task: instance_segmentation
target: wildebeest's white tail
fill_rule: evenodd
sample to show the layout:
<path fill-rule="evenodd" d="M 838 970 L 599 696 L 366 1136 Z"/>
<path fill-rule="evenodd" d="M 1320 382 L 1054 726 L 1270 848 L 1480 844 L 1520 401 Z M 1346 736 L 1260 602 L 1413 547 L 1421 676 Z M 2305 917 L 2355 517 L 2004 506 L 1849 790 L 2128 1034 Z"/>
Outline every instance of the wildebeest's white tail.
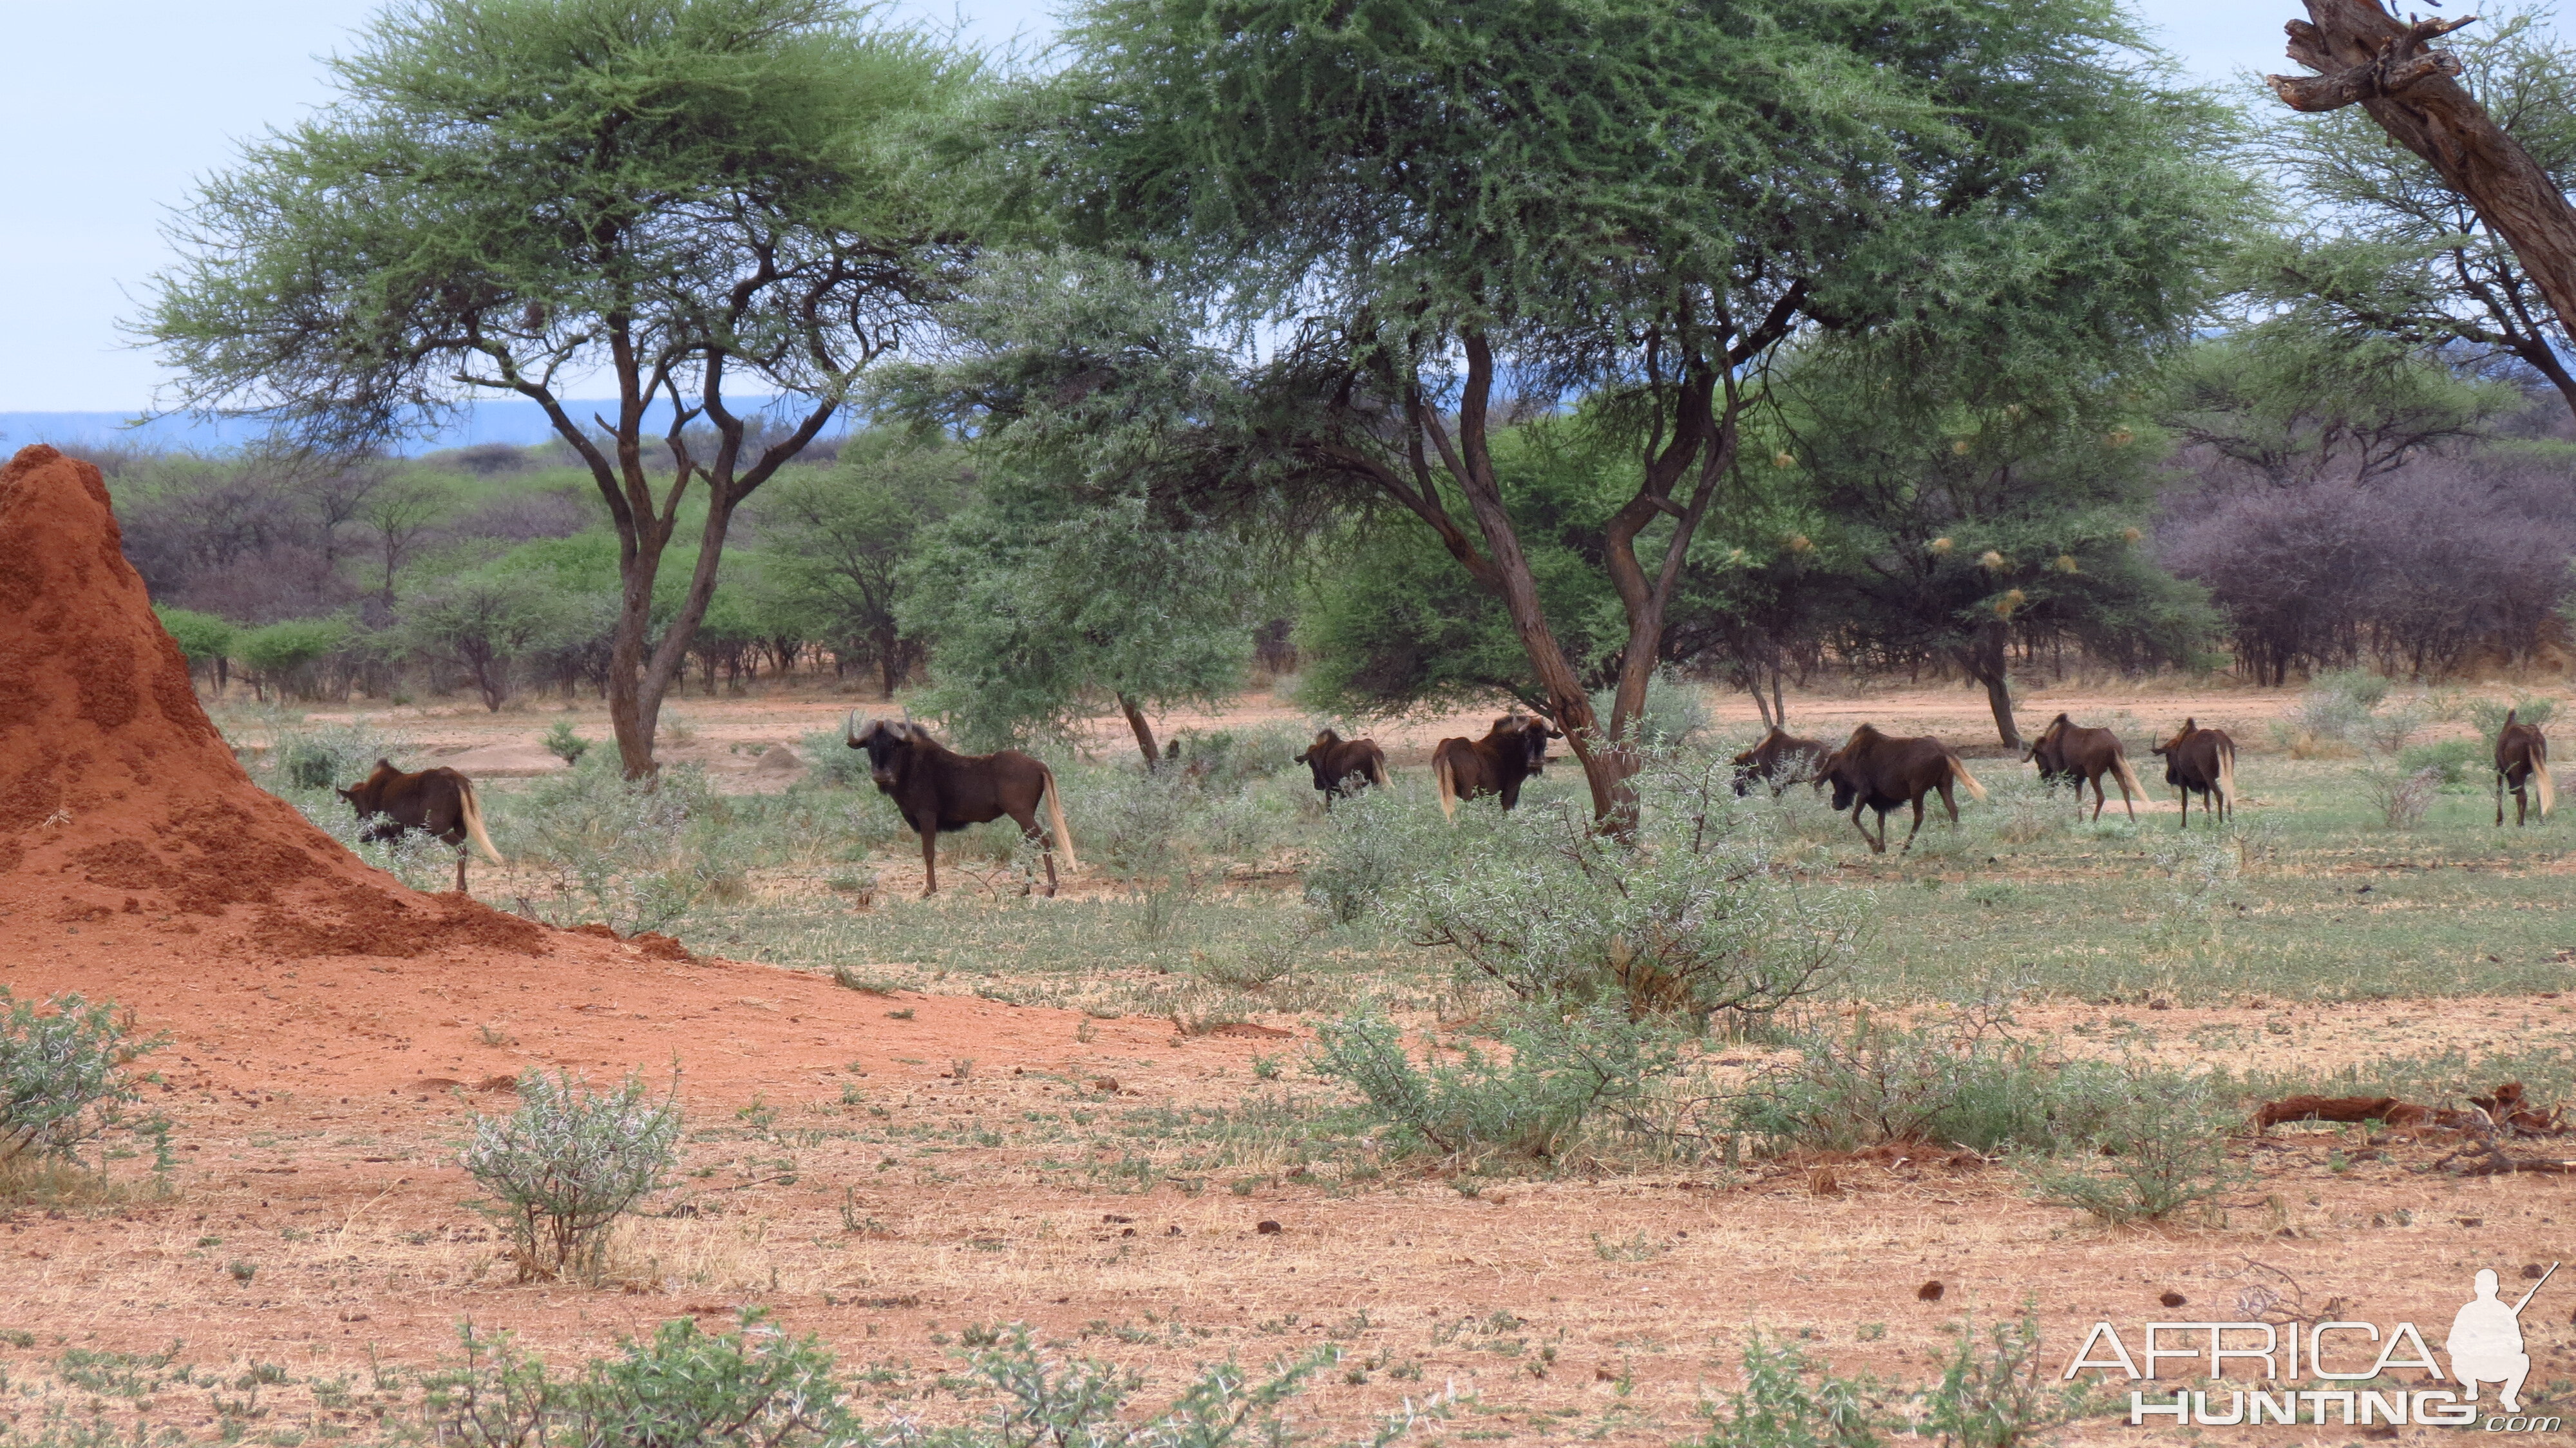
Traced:
<path fill-rule="evenodd" d="M 2221 740 L 2218 745 L 2218 788 L 2220 796 L 2231 813 L 2237 808 L 2238 794 L 2235 776 L 2235 751 L 2231 741 Z"/>
<path fill-rule="evenodd" d="M 2544 824 L 2554 808 L 2554 786 L 2547 763 L 2545 740 L 2535 731 L 2530 742 L 2531 781 L 2536 789 L 2540 815 Z"/>
<path fill-rule="evenodd" d="M 471 781 L 460 777 L 461 809 L 463 820 L 472 839 L 480 847 L 492 864 L 506 867 L 506 861 L 497 851 L 487 834 Z"/>
<path fill-rule="evenodd" d="M 1381 788 L 1387 787 L 1390 782 L 1385 769 L 1383 753 L 1373 750 L 1366 758 L 1365 776 L 1370 783 Z"/>
<path fill-rule="evenodd" d="M 2117 780 L 2125 790 L 2142 799 L 2146 797 L 2146 791 L 2123 753 L 2114 753 L 2113 764 Z"/>
<path fill-rule="evenodd" d="M 1080 868 L 1074 845 L 1062 806 L 1060 789 L 1050 768 L 1041 763 L 1047 807 L 1056 845 L 1063 855 L 1067 870 Z"/>
<path fill-rule="evenodd" d="M 1948 762 L 1954 778 L 1969 794 L 1976 801 L 1983 802 L 1987 800 L 1987 793 L 1958 757 L 1952 755 Z"/>
<path fill-rule="evenodd" d="M 1446 818 L 1454 821 L 1455 809 L 1457 800 L 1452 761 L 1445 751 L 1435 753 L 1433 764 L 1440 805 Z"/>

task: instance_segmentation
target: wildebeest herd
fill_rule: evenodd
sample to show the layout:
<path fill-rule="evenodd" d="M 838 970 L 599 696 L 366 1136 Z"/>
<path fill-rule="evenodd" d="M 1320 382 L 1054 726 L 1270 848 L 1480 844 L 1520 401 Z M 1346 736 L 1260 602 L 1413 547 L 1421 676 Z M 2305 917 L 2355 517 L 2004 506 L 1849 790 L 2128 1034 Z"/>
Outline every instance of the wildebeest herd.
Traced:
<path fill-rule="evenodd" d="M 1042 854 L 1049 897 L 1057 891 L 1056 853 L 1079 869 L 1056 778 L 1045 763 L 1015 749 L 970 756 L 951 751 L 910 719 L 860 721 L 853 710 L 845 726 L 845 744 L 869 755 L 871 780 L 922 839 L 926 897 L 936 893 L 936 836 L 1007 816 Z M 1873 853 L 1886 853 L 1887 816 L 1898 807 L 1911 808 L 1911 825 L 1898 853 L 1908 851 L 1924 820 L 1926 798 L 1937 792 L 1953 826 L 1960 820 L 1953 787 L 1982 802 L 1987 793 L 1952 747 L 1931 736 L 1898 738 L 1864 722 L 1838 748 L 1772 727 L 1760 741 L 1731 759 L 1737 796 L 1767 784 L 1775 798 L 1797 783 L 1831 792 L 1835 812 L 1847 812 Z M 361 838 L 374 842 L 418 830 L 457 848 L 457 889 L 464 890 L 468 837 L 496 864 L 505 863 L 486 833 L 470 779 L 450 767 L 407 774 L 381 759 L 369 777 L 340 793 L 365 824 Z M 1432 750 L 1432 771 L 1444 815 L 1454 819 L 1458 803 L 1492 795 L 1505 812 L 1516 807 L 1525 781 L 1544 772 L 1550 741 L 1566 737 L 1546 719 L 1515 711 L 1496 718 L 1482 739 L 1442 738 Z M 2077 725 L 2060 712 L 2021 752 L 2045 783 L 2070 786 L 2081 818 L 2088 786 L 2097 822 L 2106 804 L 2105 777 L 2118 787 L 2131 821 L 2144 790 L 2113 730 Z M 2181 827 L 2188 830 L 2191 801 L 2198 797 L 2213 825 L 2235 816 L 2239 799 L 2233 738 L 2187 717 L 2179 731 L 2151 747 L 2182 802 Z M 2504 793 L 2514 794 L 2516 826 L 2555 809 L 2545 734 L 2510 710 L 2493 746 L 2497 826 L 2502 826 Z M 1326 804 L 1390 782 L 1383 750 L 1370 738 L 1345 739 L 1327 727 L 1291 762 L 1307 765 Z M 1864 810 L 1876 813 L 1876 833 L 1861 821 Z"/>

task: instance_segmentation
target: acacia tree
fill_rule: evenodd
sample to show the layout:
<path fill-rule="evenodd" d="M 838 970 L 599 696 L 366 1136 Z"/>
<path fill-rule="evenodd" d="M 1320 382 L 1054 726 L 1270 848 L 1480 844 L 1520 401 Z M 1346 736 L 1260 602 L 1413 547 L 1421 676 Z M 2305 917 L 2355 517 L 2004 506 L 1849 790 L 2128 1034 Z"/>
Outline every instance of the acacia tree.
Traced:
<path fill-rule="evenodd" d="M 2310 20 L 2287 22 L 2288 56 L 2317 74 L 2306 77 L 2270 75 L 2266 82 L 2292 110 L 2319 114 L 2357 105 L 2393 140 L 2421 159 L 2509 245 L 2563 327 L 2576 312 L 2576 212 L 2555 178 L 2458 80 L 2465 68 L 2457 56 L 2432 44 L 2479 17 L 2398 20 L 2375 0 L 2303 0 Z"/>
<path fill-rule="evenodd" d="M 182 262 L 161 276 L 140 327 L 178 367 L 181 405 L 266 417 L 320 444 L 347 448 L 417 429 L 480 395 L 532 398 L 591 473 L 619 538 L 621 599 L 607 684 L 611 716 L 627 776 L 652 772 L 655 721 L 714 592 L 727 531 L 738 507 L 831 422 L 863 368 L 898 344 L 942 293 L 962 248 L 929 199 L 912 136 L 972 87 L 972 67 L 910 31 L 875 28 L 840 0 L 410 0 L 374 20 L 353 55 L 333 61 L 341 97 L 309 121 L 251 145 L 240 167 L 212 179 L 171 229 Z M 655 581 L 685 517 L 700 519 L 687 595 L 655 638 Z M 604 380 L 616 393 L 607 415 L 576 416 L 571 396 Z M 774 395 L 790 424 L 773 438 L 746 394 Z M 657 467 L 646 417 L 668 407 Z"/>
<path fill-rule="evenodd" d="M 1247 335 L 1291 338 L 1269 376 L 1281 430 L 1316 483 L 1411 514 L 1507 609 L 1538 687 L 1585 769 L 1598 818 L 1623 818 L 1634 759 L 1607 747 L 1641 707 L 1682 565 L 1728 474 L 1757 368 L 1802 326 L 1905 327 L 1978 335 L 2005 349 L 2029 314 L 2046 313 L 2114 350 L 2177 330 L 2227 225 L 2230 186 L 2211 165 L 2217 108 L 2164 86 L 2107 0 L 1962 7 L 1922 0 L 1673 6 L 1656 0 L 1506 0 L 1461 14 L 1425 0 L 1088 0 L 1067 29 L 1068 65 L 1026 109 L 1037 133 L 1011 149 L 1028 195 L 1087 246 L 1150 256 L 1171 282 L 1218 300 Z M 1517 395 L 1547 402 L 1579 393 L 1625 418 L 1626 496 L 1606 522 L 1600 562 L 1627 626 L 1610 718 L 1601 722 L 1537 590 L 1492 437 Z"/>
<path fill-rule="evenodd" d="M 2077 356 L 2018 377 L 1968 357 L 1935 357 L 1838 338 L 1795 354 L 1774 387 L 1794 473 L 1811 493 L 1814 537 L 1794 540 L 1818 557 L 1834 633 L 1845 654 L 1895 663 L 1936 662 L 1956 667 L 1985 691 L 2000 743 L 2020 746 L 2010 686 L 2011 647 L 2074 642 L 2095 657 L 2133 665 L 2191 661 L 2218 625 L 2198 589 L 2163 572 L 2139 548 L 2153 508 L 2159 456 L 2142 419 L 2121 404 L 2121 378 L 2092 371 Z"/>
<path fill-rule="evenodd" d="M 2540 288 L 2505 238 L 2428 162 L 2391 139 L 2363 108 L 2343 107 L 2321 113 L 2281 115 L 2259 140 L 2255 150 L 2296 188 L 2299 209 L 2315 229 L 2260 250 L 2250 280 L 2263 300 L 2307 315 L 2313 325 L 2424 347 L 2458 344 L 2514 357 L 2547 379 L 2576 411 L 2576 378 L 2559 354 L 2565 338 Z M 2461 66 L 2459 85 L 2563 192 L 2576 184 L 2576 51 L 2547 32 L 2537 14 L 2527 11 L 2485 17 L 2493 31 L 2462 36 L 2451 53 Z"/>
<path fill-rule="evenodd" d="M 1264 476 L 1272 452 L 1245 416 L 1243 378 L 1228 357 L 1199 343 L 1195 315 L 1128 265 L 1065 253 L 993 256 L 946 318 L 947 356 L 885 368 L 874 399 L 887 414 L 974 438 L 976 501 L 923 533 L 901 575 L 900 613 L 905 632 L 930 639 L 934 682 L 919 702 L 978 745 L 1003 743 L 1032 731 L 1062 733 L 1104 699 L 1121 712 L 1150 770 L 1159 759 L 1148 712 L 1185 704 L 1213 705 L 1238 686 L 1253 651 L 1253 626 L 1271 615 L 1273 554 L 1255 545 L 1260 526 L 1279 514 L 1242 495 L 1244 480 Z"/>
<path fill-rule="evenodd" d="M 786 597 L 810 613 L 821 628 L 853 658 L 864 655 L 877 667 L 883 697 L 889 700 L 922 657 L 923 640 L 906 633 L 897 611 L 899 569 L 914 555 L 921 532 L 965 503 L 970 475 L 962 449 L 920 444 L 887 430 L 873 430 L 846 443 L 833 470 L 781 481 L 763 497 L 756 518 L 778 585 Z"/>

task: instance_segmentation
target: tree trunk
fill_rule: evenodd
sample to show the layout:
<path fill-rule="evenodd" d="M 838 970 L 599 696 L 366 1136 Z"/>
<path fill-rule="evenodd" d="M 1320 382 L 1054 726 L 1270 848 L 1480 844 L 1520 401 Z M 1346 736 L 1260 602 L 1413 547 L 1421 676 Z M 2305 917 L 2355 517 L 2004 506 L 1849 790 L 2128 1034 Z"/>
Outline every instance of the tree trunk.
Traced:
<path fill-rule="evenodd" d="M 904 674 L 906 662 L 894 629 L 887 628 L 876 631 L 872 640 L 872 651 L 876 654 L 881 681 L 881 692 L 884 700 L 891 702 Z"/>
<path fill-rule="evenodd" d="M 2447 53 L 2426 48 L 2429 42 L 2476 19 L 2398 21 L 2371 0 L 2303 0 L 2312 20 L 2288 22 L 2289 57 L 2319 74 L 2311 77 L 2268 76 L 2268 83 L 2286 105 L 2304 112 L 2323 112 L 2359 103 L 2390 137 L 2430 164 L 2448 187 L 2471 203 L 2485 222 L 2506 240 L 2565 328 L 2576 318 L 2576 211 L 2536 161 L 2458 84 L 2459 62 Z"/>
<path fill-rule="evenodd" d="M 2003 628 L 1997 626 L 1981 630 L 1975 641 L 1960 651 L 1959 657 L 1966 671 L 1984 687 L 2001 744 L 2007 748 L 2018 750 L 2022 745 L 2015 721 L 2009 685 L 2008 662 Z"/>
<path fill-rule="evenodd" d="M 1157 771 L 1161 762 L 1152 728 L 1136 700 L 1123 692 L 1117 695 L 1117 701 L 1144 757 L 1146 768 L 1149 773 Z"/>

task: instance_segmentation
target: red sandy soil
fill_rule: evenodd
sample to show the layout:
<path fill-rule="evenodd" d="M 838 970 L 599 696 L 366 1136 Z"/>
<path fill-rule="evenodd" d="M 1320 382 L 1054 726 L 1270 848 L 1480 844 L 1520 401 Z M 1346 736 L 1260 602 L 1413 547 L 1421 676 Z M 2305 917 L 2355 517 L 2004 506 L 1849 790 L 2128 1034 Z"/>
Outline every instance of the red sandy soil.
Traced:
<path fill-rule="evenodd" d="M 2004 1169 L 1907 1160 L 1759 1169 L 1731 1186 L 1680 1174 L 1494 1182 L 1472 1197 L 1419 1163 L 1316 1161 L 1293 1135 L 1221 1164 L 1177 1164 L 1192 1114 L 1315 1083 L 1261 1079 L 1256 1054 L 1294 1060 L 1302 1043 L 1276 1036 L 1179 1038 L 1158 1021 L 1106 1020 L 969 998 L 864 994 L 809 976 L 538 927 L 460 899 L 419 895 L 366 868 L 249 782 L 206 720 L 129 567 L 95 471 L 35 447 L 0 471 L 0 983 L 22 1000 L 73 990 L 117 1001 L 171 1044 L 150 1058 L 183 1160 L 168 1193 L 0 1215 L 0 1329 L 0 1368 L 23 1387 L 67 1347 L 147 1353 L 185 1337 L 182 1360 L 364 1378 L 373 1355 L 416 1371 L 451 1351 L 458 1319 L 518 1330 L 559 1363 L 675 1316 L 761 1306 L 890 1376 L 876 1394 L 946 1418 L 966 1412 L 937 1386 L 945 1349 L 963 1324 L 1027 1318 L 1046 1336 L 1153 1370 L 1155 1401 L 1194 1363 L 1344 1342 L 1353 1359 L 1302 1404 L 1343 1427 L 1451 1381 L 1476 1397 L 1443 1435 L 1664 1443 L 1689 1434 L 1694 1401 L 1728 1382 L 1745 1327 L 1806 1328 L 1819 1359 L 1905 1383 L 1925 1381 L 1964 1309 L 1988 1319 L 2036 1299 L 2056 1362 L 2095 1317 L 2124 1324 L 2219 1312 L 2269 1264 L 2305 1283 L 2304 1310 L 2445 1324 L 2474 1270 L 2576 1255 L 2576 1185 L 2561 1177 L 2458 1182 L 2411 1172 L 2438 1147 L 2369 1155 L 2343 1135 L 2286 1129 L 2247 1151 L 2261 1178 L 2229 1198 L 2229 1227 L 2106 1234 L 2026 1199 Z M 471 1111 L 501 1108 L 526 1070 L 661 1074 L 676 1065 L 693 1132 L 677 1209 L 634 1224 L 605 1286 L 511 1282 L 452 1148 Z M 1169 1137 L 1164 1186 L 1121 1188 L 1114 1147 L 1050 1131 L 1085 1117 Z M 2526 1327 L 2548 1410 L 2566 1412 L 2570 1299 L 2556 1286 Z M 350 1432 L 367 1414 L 282 1385 L 261 1429 Z M 2471 1007 L 2451 1001 L 2432 1013 L 2393 1003 L 2302 1013 L 2302 1023 L 2429 1030 Z M 202 1386 L 160 1389 L 155 1421 L 210 1432 L 215 1404 Z M 2181 1025 L 2239 1019 L 2261 1042 L 2259 1007 L 2160 1022 L 2177 1051 Z M 2246 1431 L 2245 1443 L 2347 1441 L 2354 1430 Z M 2516 1037 L 2515 1002 L 2493 1002 L 2494 1031 Z M 2104 1020 L 2070 1007 L 2048 1029 Z"/>

